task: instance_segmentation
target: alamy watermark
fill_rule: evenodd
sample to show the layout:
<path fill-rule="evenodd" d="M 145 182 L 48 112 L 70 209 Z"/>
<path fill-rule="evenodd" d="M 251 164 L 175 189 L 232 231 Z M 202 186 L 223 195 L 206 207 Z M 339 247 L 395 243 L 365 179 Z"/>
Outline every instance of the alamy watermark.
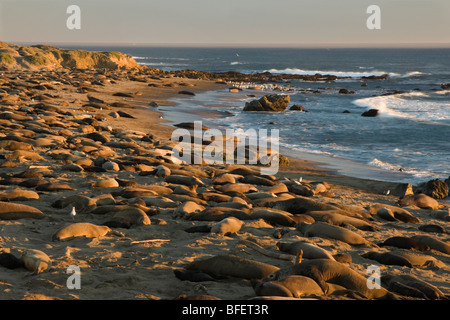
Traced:
<path fill-rule="evenodd" d="M 173 148 L 172 159 L 175 163 L 181 161 L 187 164 L 236 164 L 261 165 L 260 174 L 272 175 L 277 173 L 279 168 L 279 129 L 270 129 L 270 137 L 267 129 L 248 129 L 244 131 L 243 129 L 227 129 L 224 135 L 222 131 L 216 129 L 202 130 L 202 121 L 195 121 L 194 126 L 193 135 L 188 129 L 175 129 L 170 140 L 180 142 Z"/>
<path fill-rule="evenodd" d="M 381 29 L 381 8 L 377 5 L 370 5 L 367 9 L 367 14 L 371 14 L 368 18 L 366 22 L 366 25 L 369 30 L 377 30 Z"/>

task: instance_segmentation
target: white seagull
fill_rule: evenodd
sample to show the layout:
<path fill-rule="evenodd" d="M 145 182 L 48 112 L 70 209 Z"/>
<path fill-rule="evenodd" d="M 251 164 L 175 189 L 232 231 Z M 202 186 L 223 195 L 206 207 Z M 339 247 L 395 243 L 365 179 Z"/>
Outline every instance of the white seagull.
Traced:
<path fill-rule="evenodd" d="M 70 213 L 71 218 L 72 216 L 72 219 L 73 221 L 76 215 L 76 212 L 75 207 L 72 207 L 72 211 Z"/>

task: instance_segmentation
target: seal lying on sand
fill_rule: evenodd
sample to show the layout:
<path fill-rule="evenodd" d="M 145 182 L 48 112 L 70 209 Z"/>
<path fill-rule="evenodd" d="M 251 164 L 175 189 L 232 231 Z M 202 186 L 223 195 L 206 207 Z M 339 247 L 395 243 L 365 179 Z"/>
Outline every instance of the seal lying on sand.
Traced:
<path fill-rule="evenodd" d="M 307 237 L 322 237 L 342 241 L 352 245 L 365 245 L 374 247 L 378 247 L 376 245 L 366 240 L 362 237 L 356 233 L 352 231 L 338 226 L 330 225 L 326 223 L 316 222 L 312 224 L 308 224 L 301 222 L 297 224 L 296 229 L 301 232 Z"/>
<path fill-rule="evenodd" d="M 54 234 L 52 239 L 53 241 L 58 240 L 66 240 L 71 239 L 75 237 L 82 237 L 95 238 L 106 235 L 107 233 L 112 232 L 110 228 L 106 226 L 100 226 L 89 223 L 75 223 L 61 229 Z"/>
<path fill-rule="evenodd" d="M 275 266 L 252 260 L 243 258 L 233 255 L 219 255 L 210 258 L 194 261 L 185 267 L 186 270 L 203 272 L 208 274 L 215 278 L 226 277 L 228 276 L 247 279 L 261 279 L 280 269 Z"/>
<path fill-rule="evenodd" d="M 299 298 L 303 296 L 312 295 L 324 295 L 323 291 L 319 285 L 312 279 L 308 277 L 304 276 L 296 275 L 291 275 L 282 280 L 266 282 L 257 280 L 252 280 L 252 285 L 255 292 L 257 296 L 282 296 Z"/>
<path fill-rule="evenodd" d="M 439 208 L 440 208 L 440 206 L 439 202 L 432 198 L 424 194 L 419 194 L 417 195 L 408 195 L 404 197 L 397 202 L 398 205 L 402 207 L 405 206 L 409 206 L 413 205 L 418 207 L 422 209 L 428 209 L 435 210 Z"/>
<path fill-rule="evenodd" d="M 335 259 L 332 254 L 324 249 L 312 244 L 308 243 L 304 241 L 296 241 L 291 243 L 287 243 L 279 242 L 276 244 L 280 251 L 286 252 L 296 256 L 302 249 L 303 255 L 302 253 L 303 258 L 310 259 L 329 259 L 334 261 Z"/>
<path fill-rule="evenodd" d="M 291 275 L 302 275 L 311 278 L 317 282 L 325 294 L 329 294 L 332 289 L 328 283 L 338 285 L 350 290 L 354 290 L 369 299 L 391 299 L 396 297 L 383 287 L 379 288 L 369 289 L 367 285 L 367 279 L 357 272 L 338 262 L 327 259 L 315 259 L 313 260 L 304 261 L 300 263 L 277 271 L 264 278 L 263 281 L 279 281 L 284 279 Z"/>

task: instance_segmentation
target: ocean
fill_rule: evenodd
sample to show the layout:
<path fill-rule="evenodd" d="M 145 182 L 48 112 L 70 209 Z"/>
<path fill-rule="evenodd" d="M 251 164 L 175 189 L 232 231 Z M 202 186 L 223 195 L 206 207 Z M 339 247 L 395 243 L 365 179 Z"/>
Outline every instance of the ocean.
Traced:
<path fill-rule="evenodd" d="M 222 112 L 227 111 L 229 115 L 203 120 L 210 123 L 233 128 L 278 129 L 283 152 L 296 156 L 323 162 L 345 175 L 416 184 L 433 179 L 447 179 L 450 175 L 450 90 L 442 88 L 441 84 L 450 83 L 450 49 L 344 49 L 338 48 L 324 49 L 250 48 L 202 48 L 111 47 L 105 48 L 85 48 L 89 50 L 111 50 L 124 52 L 133 56 L 138 63 L 168 71 L 190 69 L 200 71 L 218 72 L 235 71 L 243 73 L 257 73 L 264 72 L 308 75 L 329 74 L 348 78 L 331 82 L 314 82 L 291 80 L 277 84 L 290 89 L 291 104 L 301 104 L 308 112 L 289 111 L 278 113 L 242 112 L 246 102 L 264 94 L 273 92 L 269 86 L 258 92 L 249 88 L 247 84 L 235 84 L 245 89 L 238 94 L 228 93 L 229 85 L 220 92 L 209 92 L 190 98 L 179 98 L 177 103 L 196 110 L 206 107 Z M 361 113 L 370 109 L 379 109 L 379 115 L 374 118 L 361 117 Z M 165 119 L 175 118 L 177 108 L 163 108 Z M 388 74 L 387 80 L 362 80 L 361 77 L 378 76 Z M 339 89 L 353 90 L 355 94 L 340 94 Z"/>

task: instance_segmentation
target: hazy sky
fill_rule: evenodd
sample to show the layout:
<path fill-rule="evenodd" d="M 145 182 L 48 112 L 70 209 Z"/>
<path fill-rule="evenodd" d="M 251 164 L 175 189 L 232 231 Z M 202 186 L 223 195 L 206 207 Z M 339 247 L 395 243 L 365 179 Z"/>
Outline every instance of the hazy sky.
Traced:
<path fill-rule="evenodd" d="M 0 0 L 0 40 L 13 43 L 80 43 L 101 44 L 226 45 L 251 46 L 255 45 L 270 46 L 278 45 L 289 46 L 402 46 L 406 44 L 417 46 L 443 46 L 450 47 L 450 0 Z M 70 15 L 65 12 L 70 5 L 78 5 L 81 10 L 81 30 L 69 30 L 66 26 L 66 22 Z M 365 24 L 370 15 L 366 11 L 370 5 L 378 5 L 381 9 L 381 30 L 369 30 Z"/>

